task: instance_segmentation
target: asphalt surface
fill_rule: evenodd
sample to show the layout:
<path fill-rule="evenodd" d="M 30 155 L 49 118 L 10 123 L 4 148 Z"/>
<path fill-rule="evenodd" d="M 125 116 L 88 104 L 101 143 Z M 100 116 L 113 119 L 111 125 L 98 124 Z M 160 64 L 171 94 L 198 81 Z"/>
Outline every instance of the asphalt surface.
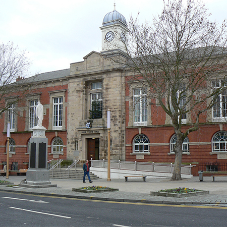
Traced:
<path fill-rule="evenodd" d="M 52 185 L 56 184 L 58 187 L 38 188 L 30 188 L 18 185 L 27 177 L 23 176 L 9 176 L 9 180 L 4 177 L 0 177 L 0 180 L 7 180 L 16 186 L 8 187 L 4 185 L 0 185 L 0 191 L 5 191 L 45 195 L 68 197 L 82 199 L 88 199 L 109 201 L 128 202 L 135 202 L 163 204 L 174 204 L 178 205 L 187 204 L 218 206 L 227 206 L 227 177 L 216 177 L 214 183 L 212 177 L 203 177 L 204 181 L 200 182 L 198 177 L 193 177 L 189 179 L 184 179 L 180 181 L 171 181 L 169 177 L 151 178 L 147 177 L 146 183 L 141 178 L 131 179 L 126 182 L 122 179 L 115 179 L 108 181 L 105 179 L 98 179 L 89 184 L 88 180 L 84 184 L 82 180 L 64 179 L 50 179 Z M 173 197 L 157 196 L 153 196 L 149 193 L 165 189 L 177 188 L 179 187 L 183 187 L 209 191 L 209 194 L 204 195 L 188 196 L 179 198 Z M 104 186 L 118 189 L 120 191 L 95 193 L 85 193 L 72 191 L 73 188 L 80 188 L 87 186 Z"/>

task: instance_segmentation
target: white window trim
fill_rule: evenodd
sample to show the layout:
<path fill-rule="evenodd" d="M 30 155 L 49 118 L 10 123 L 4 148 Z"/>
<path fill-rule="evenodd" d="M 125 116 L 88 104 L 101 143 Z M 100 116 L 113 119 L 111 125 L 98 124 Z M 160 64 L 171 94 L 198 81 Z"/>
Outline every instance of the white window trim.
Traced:
<path fill-rule="evenodd" d="M 29 130 L 33 130 L 32 129 L 35 125 L 36 127 L 35 123 L 33 127 L 30 127 L 31 126 L 31 122 L 29 121 L 31 121 L 30 114 L 31 109 L 30 102 L 33 101 L 37 100 L 37 105 L 35 105 L 33 106 L 34 110 L 34 114 L 33 118 L 37 118 L 36 113 L 36 107 L 38 104 L 39 99 L 35 99 L 37 98 L 28 100 L 29 104 L 29 111 L 28 109 L 29 118 L 28 125 L 29 123 Z M 35 121 L 33 123 L 36 121 L 33 119 Z"/>
<path fill-rule="evenodd" d="M 16 105 L 14 104 L 10 104 L 12 105 L 8 108 L 7 115 L 7 121 L 9 121 L 9 114 L 10 116 L 10 132 L 15 132 L 16 130 L 16 116 L 15 111 Z M 13 119 L 14 120 L 14 124 L 12 128 L 12 124 L 11 120 Z"/>
<path fill-rule="evenodd" d="M 53 103 L 53 117 L 52 124 L 52 128 L 55 129 L 61 130 L 62 129 L 63 121 L 63 107 L 64 109 L 63 104 L 63 96 L 59 96 L 59 97 L 53 97 L 53 100 L 55 99 L 58 99 L 58 102 L 56 103 L 54 103 L 54 100 Z M 58 125 L 54 125 L 55 122 L 53 121 L 55 120 L 54 117 L 54 110 L 57 105 L 58 109 L 57 107 L 58 111 L 58 114 L 57 112 L 58 120 L 56 121 Z M 62 105 L 62 114 L 61 119 L 62 117 L 61 121 L 61 125 L 59 127 L 60 119 L 59 121 L 60 113 L 59 115 L 60 109 L 59 107 Z M 60 97 L 61 98 L 62 98 L 62 102 L 59 102 Z"/>
<path fill-rule="evenodd" d="M 133 154 L 149 154 L 150 152 L 150 142 L 148 137 L 144 134 L 140 134 L 136 135 L 133 139 Z M 139 136 L 143 136 L 147 138 L 148 142 L 146 143 L 134 143 L 134 142 L 137 136 L 138 137 Z M 148 150 L 146 151 L 141 152 L 136 150 L 135 149 L 135 145 L 139 145 L 137 146 L 142 145 L 140 144 L 148 146 Z"/>
<path fill-rule="evenodd" d="M 57 136 L 58 137 L 53 138 L 51 145 L 51 154 L 58 154 L 63 155 L 64 153 L 64 146 L 63 141 L 61 137 Z M 53 145 L 54 141 L 57 139 L 59 139 L 60 138 L 62 142 L 62 145 Z M 53 151 L 54 146 L 58 147 L 62 146 L 62 151 L 56 152 L 57 151 Z"/>
<path fill-rule="evenodd" d="M 213 141 L 214 137 L 218 134 L 221 133 L 225 133 L 227 137 L 227 131 L 219 131 L 217 132 L 213 135 L 211 143 L 212 145 L 212 153 L 222 153 L 227 152 L 227 138 L 224 142 L 224 139 L 223 142 L 217 141 Z M 220 146 L 219 147 L 219 150 L 214 149 L 215 144 L 219 144 L 220 145 L 221 143 L 224 143 L 225 145 L 225 150 L 221 151 L 220 148 Z"/>
<path fill-rule="evenodd" d="M 146 97 L 146 104 L 147 102 L 147 92 L 146 94 L 142 94 L 142 90 L 145 89 L 140 87 L 137 87 L 133 88 L 133 125 L 136 126 L 147 126 L 148 110 L 147 110 L 146 111 L 147 115 L 146 116 L 146 121 L 141 120 L 143 119 L 143 104 L 142 100 L 143 100 L 142 98 L 143 96 Z M 135 110 L 134 105 L 135 107 L 135 102 L 134 98 L 137 97 L 141 98 L 140 99 L 140 114 L 139 112 L 140 116 L 140 121 L 135 121 Z M 140 93 L 139 95 L 135 95 L 134 93 L 135 89 L 140 89 Z M 146 105 L 146 110 L 147 108 L 147 107 Z"/>
<path fill-rule="evenodd" d="M 184 142 L 183 140 L 182 147 L 182 153 L 185 154 L 189 154 L 190 153 L 189 148 L 189 140 L 188 137 L 184 138 L 188 140 L 187 142 Z M 170 142 L 170 154 L 175 154 L 175 152 L 173 150 L 173 145 L 176 144 L 171 142 L 173 138 L 176 134 L 175 134 L 171 137 Z M 183 147 L 186 143 L 188 149 L 187 150 L 189 151 L 183 151 Z"/>
<path fill-rule="evenodd" d="M 65 113 L 66 109 L 65 111 L 66 106 L 65 99 L 65 92 L 68 90 L 64 89 L 63 90 L 49 91 L 50 98 L 49 111 L 49 125 L 48 129 L 51 130 L 64 130 L 66 129 L 65 122 L 66 124 L 65 119 Z M 62 126 L 53 126 L 53 111 L 54 113 L 53 104 L 53 98 L 57 98 L 59 97 L 63 97 L 63 111 L 62 122 Z"/>
<path fill-rule="evenodd" d="M 224 95 L 220 94 L 218 95 L 220 99 L 220 107 L 219 105 L 220 115 L 222 116 L 218 117 L 214 117 L 214 110 L 213 112 L 214 105 L 212 108 L 212 122 L 227 122 L 227 117 L 224 116 L 223 118 L 222 113 L 222 102 L 223 104 L 222 100 L 222 96 Z M 217 82 L 218 80 L 219 87 L 213 87 L 213 89 L 218 88 L 220 88 L 222 86 L 221 82 L 222 84 L 222 79 L 218 79 Z"/>

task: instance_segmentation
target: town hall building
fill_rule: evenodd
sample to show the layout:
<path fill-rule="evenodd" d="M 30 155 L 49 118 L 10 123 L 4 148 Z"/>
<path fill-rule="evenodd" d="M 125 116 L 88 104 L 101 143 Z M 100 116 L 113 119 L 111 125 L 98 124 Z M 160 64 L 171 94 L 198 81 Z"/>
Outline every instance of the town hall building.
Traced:
<path fill-rule="evenodd" d="M 51 72 L 43 73 L 27 79 L 18 78 L 17 84 L 32 84 L 20 102 L 13 102 L 19 94 L 12 92 L 5 97 L 4 103 L 12 103 L 9 108 L 0 118 L 0 129 L 2 133 L 0 139 L 0 163 L 2 167 L 6 162 L 6 138 L 7 122 L 10 121 L 10 154 L 9 161 L 11 170 L 17 170 L 23 168 L 28 168 L 30 143 L 29 141 L 32 135 L 32 128 L 37 125 L 36 107 L 39 100 L 44 108 L 43 126 L 47 129 L 46 134 L 48 141 L 48 160 L 67 159 L 84 161 L 89 160 L 98 160 L 107 159 L 107 111 L 110 110 L 110 129 L 111 137 L 110 142 L 111 160 L 119 160 L 166 163 L 174 163 L 175 156 L 174 151 L 174 145 L 177 141 L 169 118 L 159 106 L 152 105 L 145 88 L 128 79 L 134 73 L 121 63 L 127 60 L 125 49 L 125 42 L 128 30 L 125 17 L 115 10 L 105 15 L 101 26 L 102 38 L 102 52 L 92 51 L 83 57 L 83 61 L 71 63 L 70 68 Z M 221 165 L 225 165 L 227 158 L 227 125 L 225 119 L 227 115 L 227 107 L 226 91 L 220 94 L 218 102 L 202 121 L 199 130 L 190 134 L 183 143 L 183 150 L 182 163 L 192 163 L 195 167 L 194 175 L 201 165 L 206 168 L 214 169 Z M 184 127 L 190 124 L 190 116 L 185 116 Z M 226 75 L 226 71 L 219 71 L 220 76 Z M 215 86 L 219 86 L 218 81 Z"/>

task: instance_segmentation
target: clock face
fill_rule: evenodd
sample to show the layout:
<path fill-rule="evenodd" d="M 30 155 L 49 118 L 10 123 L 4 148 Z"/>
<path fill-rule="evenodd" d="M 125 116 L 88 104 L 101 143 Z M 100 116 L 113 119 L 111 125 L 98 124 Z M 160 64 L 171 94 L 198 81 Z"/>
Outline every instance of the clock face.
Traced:
<path fill-rule="evenodd" d="M 108 42 L 113 40 L 115 36 L 113 32 L 111 31 L 110 31 L 106 33 L 105 38 L 107 42 L 108 40 Z"/>

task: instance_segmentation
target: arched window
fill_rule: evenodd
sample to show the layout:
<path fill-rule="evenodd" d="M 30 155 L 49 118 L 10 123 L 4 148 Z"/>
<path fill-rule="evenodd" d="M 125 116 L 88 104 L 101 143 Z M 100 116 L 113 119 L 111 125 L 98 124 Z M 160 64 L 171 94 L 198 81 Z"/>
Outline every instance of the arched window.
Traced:
<path fill-rule="evenodd" d="M 9 141 L 9 152 L 11 153 L 15 153 L 15 144 L 16 146 L 15 141 L 13 138 L 10 138 Z M 7 142 L 6 144 L 6 148 L 7 150 Z M 7 152 L 8 151 L 6 151 L 6 152 Z"/>
<path fill-rule="evenodd" d="M 140 135 L 136 135 L 133 140 L 133 152 L 149 152 L 149 144 L 150 142 L 147 136 L 143 134 L 138 134 Z"/>
<path fill-rule="evenodd" d="M 170 141 L 170 151 L 171 153 L 175 153 L 175 146 L 177 137 L 175 133 L 171 138 Z M 182 146 L 182 150 L 185 154 L 185 152 L 189 152 L 189 141 L 188 137 L 186 137 L 183 142 Z"/>
<path fill-rule="evenodd" d="M 63 142 L 61 138 L 59 137 L 55 137 L 52 142 L 52 153 L 56 153 L 54 154 L 59 153 L 63 153 Z"/>
<path fill-rule="evenodd" d="M 212 152 L 226 152 L 227 150 L 227 132 L 225 131 L 220 131 L 216 133 L 215 133 L 212 139 Z"/>

